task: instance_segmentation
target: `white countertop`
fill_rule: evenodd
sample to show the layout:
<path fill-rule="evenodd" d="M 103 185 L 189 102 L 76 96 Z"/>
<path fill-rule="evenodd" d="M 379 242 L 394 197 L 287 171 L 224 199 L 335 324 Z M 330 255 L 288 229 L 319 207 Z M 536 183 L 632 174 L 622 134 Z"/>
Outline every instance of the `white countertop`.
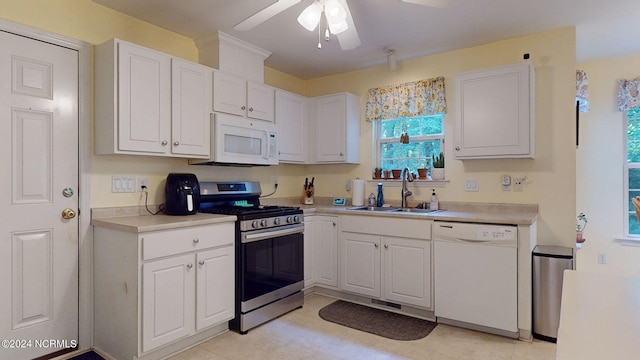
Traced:
<path fill-rule="evenodd" d="M 556 354 L 556 360 L 565 360 L 640 359 L 640 283 L 640 277 L 625 277 L 568 270 L 564 272 L 561 311 Z"/>
<path fill-rule="evenodd" d="M 235 222 L 236 216 L 197 213 L 193 215 L 179 216 L 159 215 L 117 216 L 118 217 L 92 218 L 91 225 L 129 232 L 138 233 L 190 227 L 207 225 L 225 222 Z"/>

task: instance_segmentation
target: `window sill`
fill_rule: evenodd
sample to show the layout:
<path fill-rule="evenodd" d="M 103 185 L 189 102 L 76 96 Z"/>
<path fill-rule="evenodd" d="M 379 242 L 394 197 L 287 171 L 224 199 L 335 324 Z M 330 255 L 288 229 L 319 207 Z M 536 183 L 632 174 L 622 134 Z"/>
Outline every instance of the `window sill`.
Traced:
<path fill-rule="evenodd" d="M 631 246 L 640 247 L 640 238 L 615 238 L 616 241 L 620 242 L 621 245 L 626 246 Z"/>
<path fill-rule="evenodd" d="M 408 186 L 419 187 L 443 188 L 450 180 L 427 180 L 419 179 L 408 183 Z M 368 183 L 374 184 L 381 183 L 388 187 L 402 187 L 402 180 L 389 179 L 373 179 L 371 180 L 367 180 Z"/>

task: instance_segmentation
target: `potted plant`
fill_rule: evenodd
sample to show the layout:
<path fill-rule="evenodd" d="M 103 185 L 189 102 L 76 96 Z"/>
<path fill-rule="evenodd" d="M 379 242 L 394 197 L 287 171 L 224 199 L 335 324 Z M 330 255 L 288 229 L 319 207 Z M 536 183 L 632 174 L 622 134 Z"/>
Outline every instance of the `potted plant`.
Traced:
<path fill-rule="evenodd" d="M 583 232 L 586 227 L 588 220 L 585 214 L 581 212 L 577 215 L 576 224 L 576 242 L 578 243 L 582 243 L 586 240 L 583 237 Z"/>
<path fill-rule="evenodd" d="M 392 169 L 391 171 L 394 179 L 399 179 L 401 175 L 401 171 L 403 170 L 399 169 Z"/>
<path fill-rule="evenodd" d="M 431 176 L 432 180 L 444 180 L 445 176 L 445 169 L 444 171 L 445 163 L 444 156 L 442 152 L 439 152 L 441 153 L 437 156 L 434 154 L 432 154 L 432 161 Z"/>
<path fill-rule="evenodd" d="M 375 169 L 374 167 L 373 178 L 376 179 L 381 179 L 382 177 L 382 168 L 378 167 L 376 167 Z"/>

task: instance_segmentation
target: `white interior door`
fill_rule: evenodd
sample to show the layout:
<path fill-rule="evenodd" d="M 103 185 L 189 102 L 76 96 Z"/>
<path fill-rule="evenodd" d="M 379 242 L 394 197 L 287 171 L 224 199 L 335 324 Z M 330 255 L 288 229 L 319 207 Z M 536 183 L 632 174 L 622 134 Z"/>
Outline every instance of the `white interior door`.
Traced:
<path fill-rule="evenodd" d="M 69 216 L 66 220 L 62 215 L 64 209 L 78 212 L 78 52 L 73 50 L 0 31 L 0 180 L 0 214 L 3 220 L 0 226 L 0 279 L 4 289 L 0 295 L 0 339 L 8 339 L 0 352 L 0 359 L 28 359 L 75 346 L 78 338 L 78 218 Z"/>

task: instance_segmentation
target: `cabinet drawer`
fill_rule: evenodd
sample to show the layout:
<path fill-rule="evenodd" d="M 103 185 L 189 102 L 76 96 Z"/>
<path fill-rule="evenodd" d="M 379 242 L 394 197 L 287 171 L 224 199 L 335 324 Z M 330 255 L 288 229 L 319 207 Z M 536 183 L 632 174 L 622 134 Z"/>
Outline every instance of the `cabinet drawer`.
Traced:
<path fill-rule="evenodd" d="M 177 254 L 186 252 L 227 245 L 232 245 L 234 242 L 234 222 L 220 224 L 156 232 L 141 234 L 140 237 L 142 244 L 142 260 L 148 260 Z"/>
<path fill-rule="evenodd" d="M 343 216 L 341 219 L 341 231 L 345 231 L 359 233 L 376 234 L 386 236 L 391 236 L 430 240 L 431 238 L 431 228 L 432 220 L 423 219 L 389 218 L 366 216 Z"/>

